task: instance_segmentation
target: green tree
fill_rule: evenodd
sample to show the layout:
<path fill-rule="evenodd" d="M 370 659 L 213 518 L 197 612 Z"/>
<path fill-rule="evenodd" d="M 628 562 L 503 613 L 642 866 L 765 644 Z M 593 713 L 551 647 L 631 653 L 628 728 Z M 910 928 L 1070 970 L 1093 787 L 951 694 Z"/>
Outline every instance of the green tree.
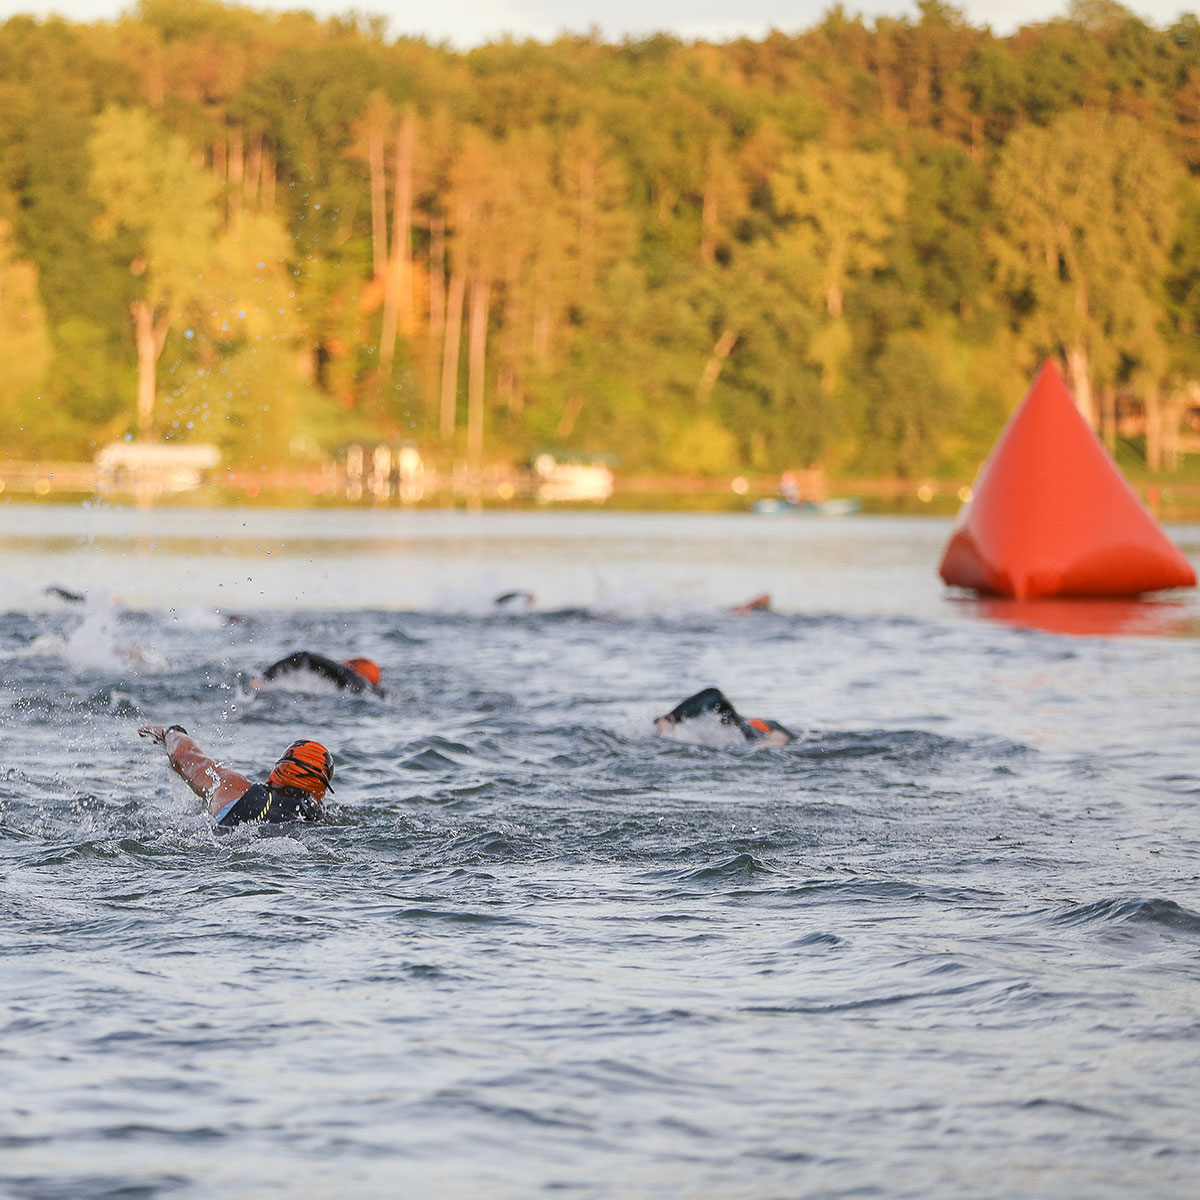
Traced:
<path fill-rule="evenodd" d="M 11 260 L 35 265 L 53 356 L 41 377 L 42 426 L 57 447 L 80 447 L 123 431 L 120 399 L 138 386 L 140 431 L 217 439 L 233 459 L 283 455 L 351 428 L 377 438 L 443 431 L 445 452 L 513 456 L 548 442 L 621 453 L 625 464 L 668 469 L 821 465 L 883 471 L 960 470 L 992 436 L 1020 373 L 1041 353 L 1060 351 L 1102 396 L 1123 383 L 1153 391 L 1194 373 L 1199 235 L 1194 198 L 1173 237 L 1181 163 L 1200 172 L 1200 21 L 1188 16 L 1159 31 L 1111 0 L 1076 0 L 1065 15 L 999 38 L 942 0 L 920 0 L 913 18 L 852 19 L 837 5 L 810 31 L 716 44 L 659 36 L 608 46 L 595 33 L 542 43 L 503 41 L 463 54 L 413 38 L 388 39 L 380 19 L 263 13 L 217 0 L 142 0 L 118 21 L 84 25 L 19 18 L 0 24 L 0 216 L 12 224 Z"/>
<path fill-rule="evenodd" d="M 739 248 L 723 271 L 708 279 L 704 290 L 706 327 L 711 339 L 697 394 L 720 365 L 719 377 L 712 389 L 711 410 L 737 439 L 740 462 L 758 470 L 778 470 L 799 464 L 832 466 L 841 456 L 847 427 L 845 406 L 823 389 L 815 346 L 828 321 L 817 301 L 822 283 L 822 266 L 811 244 L 787 238 L 777 244 L 760 237 Z M 718 354 L 727 345 L 729 360 L 719 365 Z"/>
<path fill-rule="evenodd" d="M 292 274 L 289 268 L 290 241 L 276 217 L 241 209 L 215 237 L 206 271 L 183 315 L 181 335 L 172 340 L 173 351 L 164 355 L 163 366 L 169 385 L 164 391 L 162 407 L 172 419 L 161 422 L 169 436 L 184 439 L 198 437 L 218 443 L 229 460 L 266 463 L 311 457 L 332 440 L 334 406 L 306 380 L 300 351 L 305 329 L 296 308 Z"/>
<path fill-rule="evenodd" d="M 811 340 L 812 359 L 821 369 L 824 389 L 832 395 L 841 369 L 851 350 L 849 329 L 844 321 L 845 291 L 855 276 L 864 276 L 887 265 L 883 248 L 905 207 L 907 181 L 889 156 L 881 152 L 833 149 L 813 144 L 787 159 L 772 180 L 775 209 L 789 222 L 782 235 L 821 263 L 819 294 L 812 299 L 824 306 L 827 319 Z"/>
<path fill-rule="evenodd" d="M 775 208 L 782 217 L 792 219 L 794 236 L 811 247 L 822 262 L 821 299 L 830 318 L 843 316 L 845 287 L 854 275 L 867 273 L 886 265 L 881 248 L 904 209 L 907 184 L 903 175 L 887 155 L 879 152 L 837 151 L 820 146 L 809 146 L 785 162 L 774 178 Z"/>
<path fill-rule="evenodd" d="M 1169 339 L 1172 366 L 1176 372 L 1188 381 L 1200 380 L 1200 185 L 1189 179 L 1184 188 L 1180 222 L 1167 279 L 1169 323 Z"/>
<path fill-rule="evenodd" d="M 33 263 L 13 259 L 10 227 L 6 221 L 0 220 L 0 353 L 5 363 L 4 401 L 0 411 L 5 437 L 9 444 L 34 445 L 35 435 L 28 423 L 33 414 L 32 402 L 38 397 L 51 360 L 51 348 L 45 314 L 39 295 L 37 270 Z"/>
<path fill-rule="evenodd" d="M 320 381 L 324 361 L 337 358 L 346 333 L 342 306 L 357 303 L 373 269 L 369 196 L 356 150 L 361 118 L 384 70 L 377 39 L 331 22 L 319 38 L 295 39 L 249 80 L 233 112 L 246 126 L 260 131 L 273 148 L 278 170 L 277 199 L 292 242 L 298 309 L 308 328 L 309 376 Z M 380 380 L 376 337 L 370 337 L 370 366 L 364 364 L 362 397 L 379 398 L 381 390 L 394 388 L 393 380 Z"/>
<path fill-rule="evenodd" d="M 126 235 L 134 249 L 130 269 L 138 284 L 131 306 L 137 357 L 137 432 L 142 439 L 150 437 L 154 429 L 158 363 L 169 333 L 188 306 L 204 291 L 204 280 L 214 254 L 218 215 L 214 204 L 216 189 L 212 176 L 197 166 L 185 140 L 167 132 L 146 109 L 108 109 L 98 118 L 89 146 L 92 158 L 91 188 L 105 208 L 99 223 L 102 233 Z"/>
<path fill-rule="evenodd" d="M 953 427 L 958 394 L 949 376 L 947 359 L 952 359 L 952 346 L 946 338 L 920 330 L 903 330 L 892 336 L 872 366 L 864 436 L 861 443 L 860 462 L 867 470 L 895 471 L 909 477 L 930 473 L 939 468 Z"/>
<path fill-rule="evenodd" d="M 1162 327 L 1165 315 L 1165 278 L 1179 217 L 1181 173 L 1163 146 L 1132 118 L 1080 111 L 1065 115 L 1046 128 L 1026 126 L 1009 140 L 994 177 L 994 202 L 999 212 L 993 244 L 999 279 L 1009 293 L 1020 328 L 1039 351 L 1063 353 L 1077 404 L 1089 422 L 1096 425 L 1095 385 L 1108 386 L 1139 370 L 1160 376 L 1166 365 Z"/>

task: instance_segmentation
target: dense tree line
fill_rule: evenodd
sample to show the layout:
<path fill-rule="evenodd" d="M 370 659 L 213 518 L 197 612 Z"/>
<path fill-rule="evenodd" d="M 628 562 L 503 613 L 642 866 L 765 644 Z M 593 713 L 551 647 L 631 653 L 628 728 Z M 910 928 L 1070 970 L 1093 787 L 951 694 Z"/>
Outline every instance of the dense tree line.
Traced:
<path fill-rule="evenodd" d="M 416 438 L 428 451 L 481 464 L 553 446 L 616 454 L 625 468 L 720 472 L 820 465 L 829 472 L 970 472 L 1045 354 L 1058 355 L 1080 404 L 1099 427 L 1123 388 L 1174 420 L 1200 369 L 1200 22 L 1190 15 L 1157 30 L 1110 0 L 1075 0 L 1065 16 L 999 38 L 937 0 L 922 0 L 919 20 L 851 18 L 838 6 L 810 31 L 717 45 L 663 36 L 611 45 L 593 36 L 491 44 L 464 54 L 414 39 L 389 40 L 381 20 L 270 14 L 204 0 L 148 0 L 115 24 L 12 18 L 0 28 L 0 427 L 10 456 L 89 457 L 97 444 L 125 435 L 218 441 L 232 461 L 304 461 L 351 438 Z"/>

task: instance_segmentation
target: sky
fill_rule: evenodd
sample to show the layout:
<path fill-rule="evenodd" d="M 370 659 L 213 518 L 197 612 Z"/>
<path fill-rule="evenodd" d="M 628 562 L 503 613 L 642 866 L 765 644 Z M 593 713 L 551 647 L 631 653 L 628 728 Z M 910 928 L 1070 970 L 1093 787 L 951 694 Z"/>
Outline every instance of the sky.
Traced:
<path fill-rule="evenodd" d="M 354 11 L 387 17 L 392 36 L 415 35 L 463 49 L 507 35 L 546 42 L 563 32 L 583 33 L 595 27 L 607 41 L 665 31 L 684 39 L 725 40 L 743 36 L 758 40 L 773 28 L 788 33 L 811 29 L 832 5 L 832 0 L 603 0 L 438 0 L 434 3 L 412 0 L 254 0 L 245 6 L 260 10 L 305 9 L 323 17 Z M 959 0 L 956 6 L 971 24 L 1005 36 L 1019 26 L 1066 13 L 1068 0 Z M 57 15 L 76 22 L 110 20 L 135 7 L 131 0 L 0 0 L 0 21 L 18 13 L 41 17 Z M 1172 0 L 1132 0 L 1123 6 L 1158 28 L 1170 26 L 1181 12 L 1200 11 L 1200 0 L 1190 4 Z M 916 17 L 916 0 L 845 0 L 843 6 L 848 15 Z"/>

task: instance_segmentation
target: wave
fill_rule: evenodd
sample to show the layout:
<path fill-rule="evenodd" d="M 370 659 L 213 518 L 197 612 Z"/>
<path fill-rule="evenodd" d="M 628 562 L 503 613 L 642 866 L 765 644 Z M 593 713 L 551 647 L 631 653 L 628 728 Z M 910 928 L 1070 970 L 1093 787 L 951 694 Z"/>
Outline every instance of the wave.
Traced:
<path fill-rule="evenodd" d="M 749 853 L 741 853 L 719 863 L 693 869 L 680 876 L 679 883 L 715 883 L 740 882 L 778 875 L 777 870 Z"/>
<path fill-rule="evenodd" d="M 397 767 L 403 770 L 434 771 L 457 770 L 474 765 L 469 761 L 471 753 L 469 746 L 459 742 L 452 742 L 442 738 L 432 738 L 412 751 L 402 750 L 397 761 Z"/>
<path fill-rule="evenodd" d="M 747 1005 L 740 1010 L 747 1013 L 778 1015 L 811 1015 L 816 1016 L 853 1013 L 893 1007 L 916 1001 L 921 1002 L 954 998 L 981 991 L 988 985 L 981 981 L 956 987 L 904 990 L 871 996 L 858 996 L 843 1000 L 787 1003 L 775 1005 Z"/>
<path fill-rule="evenodd" d="M 991 736 L 972 739 L 945 736 L 923 729 L 868 729 L 852 731 L 809 732 L 786 749 L 797 755 L 809 758 L 851 760 L 856 759 L 878 759 L 898 763 L 933 763 L 953 759 L 986 756 L 991 760 L 1020 758 L 1034 753 L 1029 745 Z"/>
<path fill-rule="evenodd" d="M 1169 899 L 1154 897 L 1114 897 L 1084 904 L 1075 904 L 1051 914 L 1049 919 L 1053 925 L 1084 928 L 1113 929 L 1136 927 L 1200 937 L 1200 914 L 1186 908 Z"/>

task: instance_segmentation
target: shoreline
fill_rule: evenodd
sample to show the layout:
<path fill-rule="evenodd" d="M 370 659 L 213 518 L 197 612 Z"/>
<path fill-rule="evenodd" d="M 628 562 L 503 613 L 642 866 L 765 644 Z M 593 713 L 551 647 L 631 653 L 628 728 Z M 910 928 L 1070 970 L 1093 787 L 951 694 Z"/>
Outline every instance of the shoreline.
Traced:
<path fill-rule="evenodd" d="M 0 465 L 0 503 L 105 504 L 116 505 L 194 507 L 270 506 L 296 508 L 545 510 L 750 512 L 757 501 L 778 498 L 777 476 L 720 476 L 614 475 L 612 494 L 605 499 L 540 500 L 516 472 L 509 469 L 484 470 L 477 478 L 429 473 L 415 491 L 374 494 L 359 487 L 357 496 L 339 474 L 324 467 L 310 470 L 256 469 L 224 469 L 197 486 L 173 489 L 154 484 L 140 488 L 108 486 L 93 463 L 15 462 Z M 969 479 L 848 477 L 827 479 L 826 498 L 853 498 L 859 502 L 861 515 L 907 515 L 954 516 L 971 493 Z M 1126 481 L 1157 519 L 1169 521 L 1200 520 L 1200 480 L 1131 480 Z M 848 519 L 803 513 L 810 519 Z M 769 520 L 785 519 L 786 514 L 762 517 Z"/>

